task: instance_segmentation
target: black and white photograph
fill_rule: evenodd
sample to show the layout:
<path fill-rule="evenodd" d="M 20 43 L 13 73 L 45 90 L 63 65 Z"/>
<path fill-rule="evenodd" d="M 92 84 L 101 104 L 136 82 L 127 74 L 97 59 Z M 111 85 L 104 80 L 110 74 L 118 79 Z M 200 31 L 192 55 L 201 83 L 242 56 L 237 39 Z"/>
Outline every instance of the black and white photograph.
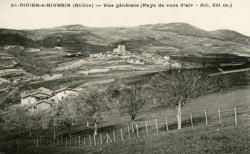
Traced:
<path fill-rule="evenodd" d="M 250 0 L 116 0 L 0 0 L 0 154 L 230 154 L 250 154 Z"/>

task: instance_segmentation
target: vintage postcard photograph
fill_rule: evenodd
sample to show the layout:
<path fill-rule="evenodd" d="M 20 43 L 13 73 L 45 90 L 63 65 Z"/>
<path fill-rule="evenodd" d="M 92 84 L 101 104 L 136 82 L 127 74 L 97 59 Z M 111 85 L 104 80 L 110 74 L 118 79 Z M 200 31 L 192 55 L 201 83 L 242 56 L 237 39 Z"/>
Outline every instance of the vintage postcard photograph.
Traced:
<path fill-rule="evenodd" d="M 0 154 L 227 154 L 250 154 L 250 4 L 250 0 L 0 0 Z"/>

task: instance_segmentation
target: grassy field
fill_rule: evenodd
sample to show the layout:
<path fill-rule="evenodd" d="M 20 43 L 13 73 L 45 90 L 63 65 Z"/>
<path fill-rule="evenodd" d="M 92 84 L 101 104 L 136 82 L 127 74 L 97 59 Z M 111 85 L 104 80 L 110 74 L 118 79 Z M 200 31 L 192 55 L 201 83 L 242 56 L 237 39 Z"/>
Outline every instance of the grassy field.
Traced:
<path fill-rule="evenodd" d="M 98 132 L 104 135 L 108 132 L 112 137 L 112 131 L 116 132 L 118 142 L 114 143 L 111 143 L 100 146 L 100 142 L 98 138 L 97 146 L 93 146 L 93 140 L 91 145 L 83 146 L 79 149 L 77 142 L 78 136 L 84 137 L 86 134 L 91 134 L 91 129 L 83 130 L 83 126 L 75 127 L 73 131 L 73 146 L 69 147 L 65 147 L 65 134 L 61 131 L 57 131 L 59 136 L 64 137 L 64 141 L 58 144 L 60 146 L 40 146 L 38 150 L 35 146 L 23 149 L 17 153 L 25 154 L 34 153 L 59 154 L 70 153 L 74 154 L 83 153 L 128 153 L 144 153 L 148 154 L 153 153 L 249 153 L 250 151 L 249 145 L 250 133 L 250 113 L 248 100 L 250 99 L 249 91 L 250 91 L 249 87 L 245 87 L 243 88 L 233 89 L 229 96 L 229 91 L 224 91 L 222 94 L 218 93 L 214 93 L 202 96 L 192 100 L 183 107 L 183 128 L 180 132 L 176 130 L 176 121 L 175 117 L 176 113 L 176 109 L 165 109 L 159 108 L 154 104 L 147 104 L 143 111 L 137 118 L 136 123 L 140 126 L 139 130 L 140 138 L 138 140 L 136 134 L 131 135 L 132 139 L 128 141 L 128 135 L 125 128 L 128 126 L 129 117 L 127 116 L 120 117 L 118 113 L 107 114 Z M 234 126 L 234 106 L 236 106 L 238 113 L 238 127 Z M 142 128 L 144 121 L 148 121 L 150 126 L 149 127 L 149 137 L 146 136 L 145 128 Z M 219 125 L 217 108 L 221 107 L 222 126 Z M 166 131 L 164 119 L 167 115 L 169 119 L 169 133 Z M 159 120 L 159 134 L 156 133 L 154 123 L 153 123 L 156 118 Z M 194 128 L 192 129 L 190 125 L 189 113 L 193 112 Z M 121 142 L 121 137 L 119 137 L 119 129 L 124 129 L 124 135 L 125 143 Z M 208 127 L 205 126 L 204 109 L 206 109 L 208 114 Z M 88 142 L 87 137 L 85 142 Z"/>
<path fill-rule="evenodd" d="M 182 107 L 183 130 L 177 133 L 176 132 L 176 108 L 171 108 L 165 109 L 156 104 L 149 98 L 141 113 L 140 113 L 136 119 L 136 124 L 141 125 L 145 121 L 153 123 L 155 119 L 159 119 L 159 135 L 152 135 L 156 134 L 154 129 L 154 134 L 150 129 L 151 139 L 143 137 L 139 140 L 133 139 L 134 143 L 126 141 L 124 144 L 116 143 L 109 144 L 104 146 L 101 151 L 95 147 L 89 146 L 84 148 L 73 147 L 67 148 L 63 146 L 56 147 L 48 146 L 41 147 L 39 152 L 33 150 L 39 150 L 36 148 L 27 148 L 22 153 L 93 153 L 169 153 L 227 153 L 226 149 L 222 149 L 222 152 L 218 151 L 222 147 L 217 147 L 217 151 L 213 149 L 213 144 L 216 145 L 224 141 L 219 133 L 223 133 L 226 139 L 225 146 L 237 146 L 239 152 L 232 151 L 235 153 L 244 153 L 240 146 L 240 142 L 244 142 L 244 139 L 241 141 L 240 137 L 242 136 L 250 138 L 249 132 L 245 132 L 243 128 L 247 129 L 249 129 L 250 113 L 250 87 L 247 86 L 230 89 L 232 90 L 226 89 L 221 94 L 218 92 L 210 93 L 191 100 Z M 118 112 L 110 112 L 110 111 L 104 114 L 104 119 L 99 126 L 99 132 L 104 134 L 108 132 L 117 131 L 117 136 L 121 128 L 126 129 L 130 120 L 129 116 L 120 115 Z M 77 139 L 78 135 L 82 137 L 93 133 L 92 127 L 86 130 L 86 124 L 82 124 L 78 126 L 74 126 L 72 133 L 73 139 Z M 208 120 L 209 126 L 215 125 L 219 128 L 218 121 L 218 108 L 221 107 L 222 127 L 222 131 L 216 132 L 218 131 L 214 127 L 206 128 L 199 128 L 205 126 L 204 109 L 206 109 L 208 116 Z M 233 108 L 236 107 L 239 113 L 239 124 L 245 124 L 242 129 L 232 127 L 234 123 L 234 113 Z M 34 136 L 39 136 L 48 137 L 53 135 L 53 131 L 45 130 L 41 130 L 44 132 L 33 132 Z M 166 130 L 164 127 L 165 121 L 164 123 L 165 117 L 168 117 L 169 123 L 169 128 L 172 132 L 166 134 Z M 66 130 L 57 130 L 58 137 L 66 137 L 67 135 Z M 192 112 L 195 128 L 191 130 L 189 115 Z M 145 128 L 139 131 L 141 136 L 145 136 Z M 197 145 L 197 151 L 187 151 L 189 150 L 195 150 L 192 148 Z M 246 111 L 243 115 L 239 112 L 246 110 Z M 198 146 L 196 142 L 201 141 L 202 141 Z M 183 146 L 183 151 L 178 148 Z M 210 138 L 205 140 L 206 139 L 201 140 L 201 138 Z M 23 136 L 27 137 L 28 132 Z M 2 134 L 2 138 L 7 135 Z M 235 139 L 236 145 L 233 144 Z M 209 136 L 214 134 L 216 136 Z M 173 144 L 171 140 L 171 139 L 173 139 Z M 245 133 L 245 135 L 240 133 Z"/>
<path fill-rule="evenodd" d="M 194 129 L 187 129 L 180 131 L 173 131 L 170 133 L 161 133 L 157 135 L 152 135 L 148 137 L 134 138 L 130 140 L 123 141 L 118 141 L 114 143 L 109 143 L 101 146 L 97 146 L 87 147 L 81 146 L 80 148 L 77 146 L 68 147 L 64 146 L 49 146 L 37 148 L 33 147 L 21 150 L 17 153 L 22 154 L 28 154 L 32 153 L 47 154 L 78 154 L 82 153 L 91 154 L 133 154 L 163 154 L 167 153 L 176 154 L 199 154 L 208 153 L 213 154 L 217 153 L 224 154 L 224 153 L 247 154 L 250 152 L 250 125 L 245 123 L 244 125 L 226 127 L 218 128 L 210 127 L 206 127 Z"/>

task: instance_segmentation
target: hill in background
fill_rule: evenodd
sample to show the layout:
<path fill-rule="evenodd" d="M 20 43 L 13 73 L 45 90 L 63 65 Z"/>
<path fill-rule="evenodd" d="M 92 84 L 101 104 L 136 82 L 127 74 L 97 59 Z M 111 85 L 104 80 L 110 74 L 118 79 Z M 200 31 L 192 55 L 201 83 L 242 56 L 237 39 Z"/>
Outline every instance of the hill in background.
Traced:
<path fill-rule="evenodd" d="M 29 30 L 18 30 L 0 29 L 0 45 L 5 45 L 9 44 L 20 45 L 28 47 L 50 47 L 61 46 L 67 49 L 80 51 L 84 53 L 103 52 L 113 49 L 117 44 L 121 43 L 126 44 L 129 50 L 134 51 L 141 52 L 141 51 L 157 53 L 180 54 L 195 54 L 193 55 L 204 53 L 222 53 L 245 54 L 250 55 L 250 38 L 240 33 L 228 30 L 206 31 L 185 23 L 172 23 L 168 24 L 143 25 L 136 27 L 109 27 L 99 28 L 87 27 L 80 25 L 70 25 L 59 27 L 45 29 Z"/>

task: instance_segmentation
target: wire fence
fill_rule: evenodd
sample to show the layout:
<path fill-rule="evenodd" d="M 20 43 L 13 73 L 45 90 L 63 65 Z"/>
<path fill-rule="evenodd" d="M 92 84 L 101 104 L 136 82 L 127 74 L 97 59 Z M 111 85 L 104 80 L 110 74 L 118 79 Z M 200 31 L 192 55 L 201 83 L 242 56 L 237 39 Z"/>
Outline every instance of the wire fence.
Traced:
<path fill-rule="evenodd" d="M 0 147 L 0 151 L 16 152 L 20 149 L 31 147 L 38 148 L 42 146 L 49 146 L 78 147 L 103 146 L 107 144 L 111 144 L 115 142 L 124 142 L 128 141 L 132 139 L 138 139 L 144 137 L 149 137 L 153 135 L 159 134 L 163 132 L 168 132 L 173 131 L 177 129 L 177 122 L 176 117 L 159 117 L 153 120 L 143 121 L 138 121 L 131 123 L 124 127 L 120 129 L 104 132 L 93 135 L 93 133 L 89 133 L 78 136 L 66 137 L 55 137 L 57 138 L 44 137 L 28 138 L 12 140 L 1 144 Z M 188 128 L 203 127 L 205 126 L 210 127 L 225 127 L 234 125 L 238 126 L 239 124 L 250 123 L 250 109 L 247 107 L 232 107 L 234 108 L 224 109 L 218 108 L 218 110 L 204 110 L 199 112 L 187 113 L 182 113 L 182 129 Z"/>

